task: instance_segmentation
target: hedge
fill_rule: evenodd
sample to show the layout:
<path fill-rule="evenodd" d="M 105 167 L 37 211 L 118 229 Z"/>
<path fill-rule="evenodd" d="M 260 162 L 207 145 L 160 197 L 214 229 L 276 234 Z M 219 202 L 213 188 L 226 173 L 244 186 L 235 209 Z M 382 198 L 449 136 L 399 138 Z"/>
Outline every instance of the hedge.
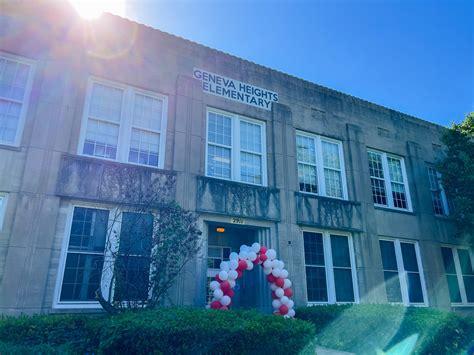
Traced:
<path fill-rule="evenodd" d="M 181 354 L 198 353 L 247 354 L 264 352 L 279 354 L 295 354 L 312 347 L 315 331 L 311 324 L 298 320 L 262 314 L 255 311 L 220 311 L 184 308 L 163 308 L 163 309 L 128 312 L 116 315 L 89 316 L 83 315 L 44 315 L 28 317 L 6 318 L 0 321 L 0 353 L 80 353 L 111 354 L 115 353 L 156 354 Z"/>
<path fill-rule="evenodd" d="M 452 312 L 445 312 L 431 308 L 419 307 L 409 307 L 386 305 L 366 305 L 334 305 L 299 308 L 296 312 L 297 318 L 311 322 L 314 326 L 317 333 L 315 343 L 324 347 L 351 352 L 367 354 L 374 354 L 378 351 L 387 351 L 403 341 L 417 340 L 414 346 L 414 354 L 431 354 L 460 353 L 474 345 L 474 319 L 461 317 Z M 410 336 L 415 336 L 408 340 Z"/>

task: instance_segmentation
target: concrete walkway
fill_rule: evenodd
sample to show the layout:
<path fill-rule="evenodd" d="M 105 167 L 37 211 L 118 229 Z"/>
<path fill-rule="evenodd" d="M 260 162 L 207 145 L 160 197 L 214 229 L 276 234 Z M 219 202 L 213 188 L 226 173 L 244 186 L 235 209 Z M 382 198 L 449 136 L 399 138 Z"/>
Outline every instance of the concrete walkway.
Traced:
<path fill-rule="evenodd" d="M 354 353 L 347 352 L 335 350 L 318 346 L 316 346 L 315 351 L 316 354 L 319 355 L 354 355 Z"/>

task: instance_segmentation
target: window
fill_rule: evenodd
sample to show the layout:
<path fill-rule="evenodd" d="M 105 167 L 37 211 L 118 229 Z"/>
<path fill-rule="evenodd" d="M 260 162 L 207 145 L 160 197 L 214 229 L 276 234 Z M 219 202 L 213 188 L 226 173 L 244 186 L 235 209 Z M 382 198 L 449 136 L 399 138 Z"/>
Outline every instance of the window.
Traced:
<path fill-rule="evenodd" d="M 155 167 L 163 168 L 164 164 L 165 136 L 166 134 L 167 100 L 165 96 L 147 92 L 131 87 L 92 79 L 89 83 L 79 150 L 81 154 L 107 159 Z"/>
<path fill-rule="evenodd" d="M 358 294 L 357 289 L 354 256 L 351 239 L 349 236 L 334 234 L 327 232 L 317 232 L 303 231 L 306 273 L 307 293 L 307 298 L 309 303 L 335 303 L 358 302 Z"/>
<path fill-rule="evenodd" d="M 374 204 L 378 206 L 384 206 L 397 209 L 401 209 L 410 211 L 412 210 L 404 163 L 403 158 L 390 155 L 385 153 L 369 150 L 368 152 L 369 168 L 372 190 Z"/>
<path fill-rule="evenodd" d="M 441 184 L 441 174 L 434 169 L 433 167 L 427 166 L 428 175 L 429 179 L 434 214 L 440 216 L 447 216 L 449 213 L 448 203 L 445 192 Z"/>
<path fill-rule="evenodd" d="M 402 303 L 406 305 L 427 305 L 424 277 L 421 265 L 418 246 L 417 242 L 408 242 L 397 240 L 380 240 L 379 242 L 381 253 L 386 292 L 388 302 L 397 303 Z"/>
<path fill-rule="evenodd" d="M 15 56 L 0 53 L 0 144 L 19 146 L 27 110 L 32 83 L 33 71 L 33 61 Z"/>
<path fill-rule="evenodd" d="M 58 275 L 57 298 L 55 306 L 59 308 L 84 307 L 99 307 L 95 295 L 98 288 L 110 284 L 112 277 L 112 271 L 115 267 L 115 275 L 112 296 L 116 301 L 129 301 L 142 300 L 147 297 L 153 227 L 153 216 L 149 214 L 111 211 L 104 209 L 76 206 L 73 207 L 71 223 L 68 232 L 67 243 Z M 110 218 L 111 213 L 119 217 Z M 117 233 L 119 239 L 113 237 Z"/>
<path fill-rule="evenodd" d="M 448 285 L 450 299 L 453 304 L 469 304 L 474 303 L 474 274 L 473 263 L 474 257 L 468 248 L 454 247 L 441 247 L 442 254 Z"/>
<path fill-rule="evenodd" d="M 5 217 L 6 211 L 7 202 L 8 194 L 6 193 L 0 192 L 0 232 L 3 228 L 3 225 Z"/>
<path fill-rule="evenodd" d="M 341 142 L 318 136 L 299 132 L 296 136 L 299 187 L 300 191 L 317 194 L 324 196 L 345 199 L 347 199 L 346 183 L 345 178 L 343 153 Z"/>
<path fill-rule="evenodd" d="M 247 183 L 266 186 L 266 167 L 265 134 L 265 123 L 225 112 L 209 109 L 207 113 L 207 136 L 206 171 L 207 176 Z"/>

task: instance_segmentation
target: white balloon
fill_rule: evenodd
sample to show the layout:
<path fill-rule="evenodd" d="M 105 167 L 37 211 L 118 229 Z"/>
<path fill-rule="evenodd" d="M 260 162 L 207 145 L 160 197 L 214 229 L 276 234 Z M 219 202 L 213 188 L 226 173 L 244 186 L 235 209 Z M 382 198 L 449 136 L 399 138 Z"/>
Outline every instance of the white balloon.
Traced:
<path fill-rule="evenodd" d="M 229 268 L 229 263 L 225 261 L 222 261 L 220 264 L 220 269 L 225 271 L 229 271 L 230 267 Z"/>
<path fill-rule="evenodd" d="M 258 253 L 260 250 L 261 246 L 260 244 L 256 242 L 257 243 L 253 243 L 251 247 L 251 250 L 256 253 Z"/>
<path fill-rule="evenodd" d="M 280 269 L 284 269 L 285 263 L 284 262 L 280 260 L 279 263 L 279 267 Z"/>
<path fill-rule="evenodd" d="M 231 300 L 232 299 L 228 296 L 226 295 L 222 297 L 220 301 L 222 305 L 226 306 L 230 304 Z"/>
<path fill-rule="evenodd" d="M 233 280 L 237 279 L 238 275 L 237 271 L 235 270 L 230 270 L 228 273 L 228 280 Z"/>
<path fill-rule="evenodd" d="M 283 288 L 286 289 L 291 287 L 292 283 L 289 279 L 285 279 L 284 282 Z"/>
<path fill-rule="evenodd" d="M 270 268 L 272 267 L 272 263 L 271 261 L 267 259 L 263 264 L 263 267 L 266 268 Z"/>
<path fill-rule="evenodd" d="M 248 252 L 246 251 L 241 251 L 239 254 L 239 259 L 244 260 L 246 260 L 248 257 Z"/>
<path fill-rule="evenodd" d="M 251 261 L 247 260 L 247 266 L 246 270 L 252 270 L 254 266 L 254 265 Z"/>
<path fill-rule="evenodd" d="M 218 289 L 220 284 L 218 284 L 220 283 L 216 281 L 212 281 L 211 283 L 210 281 L 210 288 L 211 290 L 215 290 Z"/>
<path fill-rule="evenodd" d="M 290 299 L 291 300 L 289 300 L 287 305 L 289 309 L 293 308 L 294 306 L 294 301 Z"/>
<path fill-rule="evenodd" d="M 272 283 L 271 282 L 270 287 L 272 291 L 276 291 L 277 288 L 278 290 L 278 286 L 274 283 Z"/>
<path fill-rule="evenodd" d="M 280 275 L 280 269 L 272 269 L 272 275 L 275 277 L 279 277 Z"/>
<path fill-rule="evenodd" d="M 255 261 L 257 257 L 257 254 L 254 252 L 252 251 L 248 253 L 248 260 L 253 261 Z"/>
<path fill-rule="evenodd" d="M 239 257 L 238 254 L 236 252 L 231 252 L 229 256 L 229 259 L 232 260 L 237 260 L 237 262 Z"/>
<path fill-rule="evenodd" d="M 228 275 L 227 271 L 220 271 L 219 274 L 219 278 L 224 281 L 228 279 Z"/>
<path fill-rule="evenodd" d="M 282 296 L 284 297 L 281 297 L 280 302 L 285 305 L 286 304 L 288 304 L 289 300 L 290 299 L 286 296 Z"/>
<path fill-rule="evenodd" d="M 246 251 L 247 252 L 249 248 L 247 245 L 241 245 L 240 249 L 241 253 L 242 251 Z"/>
<path fill-rule="evenodd" d="M 290 309 L 287 314 L 291 317 L 294 317 L 295 315 L 295 310 L 294 309 Z"/>
<path fill-rule="evenodd" d="M 268 249 L 265 254 L 266 254 L 269 260 L 272 260 L 276 258 L 276 251 L 273 249 Z"/>
<path fill-rule="evenodd" d="M 283 317 L 287 319 L 290 318 L 292 318 L 287 314 L 286 313 Z"/>
<path fill-rule="evenodd" d="M 268 275 L 272 273 L 272 269 L 270 268 L 264 268 L 263 271 L 265 275 Z"/>
<path fill-rule="evenodd" d="M 281 306 L 281 302 L 278 300 L 276 299 L 272 301 L 272 304 L 273 308 L 277 309 Z"/>
<path fill-rule="evenodd" d="M 280 273 L 280 277 L 283 278 L 287 278 L 289 275 L 288 271 L 285 269 L 281 269 Z"/>
<path fill-rule="evenodd" d="M 229 266 L 231 270 L 233 270 L 237 269 L 238 265 L 238 260 L 234 259 L 233 259 L 229 261 Z M 237 257 L 238 259 L 238 256 Z"/>
<path fill-rule="evenodd" d="M 223 291 L 220 289 L 216 289 L 213 293 L 214 298 L 216 298 L 218 300 L 222 298 L 223 296 Z"/>
<path fill-rule="evenodd" d="M 271 261 L 271 264 L 272 268 L 279 268 L 279 264 L 280 265 L 278 260 L 276 259 L 275 259 Z"/>
<path fill-rule="evenodd" d="M 281 288 L 277 288 L 275 291 L 276 296 L 280 298 L 284 296 L 284 290 Z"/>
<path fill-rule="evenodd" d="M 228 280 L 229 283 L 231 288 L 234 288 L 236 283 L 236 281 L 234 280 Z"/>
<path fill-rule="evenodd" d="M 206 309 L 210 309 L 210 305 L 209 304 L 205 306 Z"/>

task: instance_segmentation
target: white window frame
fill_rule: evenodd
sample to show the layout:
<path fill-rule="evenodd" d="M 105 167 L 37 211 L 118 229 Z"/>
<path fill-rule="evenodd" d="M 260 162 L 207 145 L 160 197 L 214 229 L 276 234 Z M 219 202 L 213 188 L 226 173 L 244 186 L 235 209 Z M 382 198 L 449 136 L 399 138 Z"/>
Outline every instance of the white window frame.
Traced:
<path fill-rule="evenodd" d="M 237 182 L 257 186 L 261 186 L 266 187 L 268 183 L 267 176 L 267 163 L 266 140 L 266 122 L 236 114 L 230 112 L 208 107 L 206 111 L 206 137 L 205 160 L 205 176 L 218 179 Z M 226 116 L 232 118 L 231 129 L 231 146 L 226 148 L 231 150 L 231 179 L 213 176 L 208 173 L 208 148 L 209 144 L 220 146 L 219 144 L 209 143 L 209 113 L 213 113 Z M 240 161 L 241 157 L 240 136 L 240 122 L 242 121 L 247 122 L 261 126 L 261 142 L 262 152 L 260 153 L 262 158 L 262 184 L 257 184 L 245 181 L 241 181 L 241 169 Z M 258 154 L 254 152 L 250 152 L 253 154 Z"/>
<path fill-rule="evenodd" d="M 315 267 L 312 265 L 307 265 L 304 255 L 304 241 L 303 244 L 303 258 L 305 273 L 305 293 L 308 306 L 315 305 L 340 304 L 356 304 L 360 302 L 355 256 L 352 235 L 344 232 L 305 228 L 302 231 L 302 238 L 304 232 L 317 233 L 322 234 L 325 265 L 326 284 L 328 296 L 328 302 L 312 301 L 308 301 L 306 267 Z M 336 293 L 334 271 L 332 256 L 331 235 L 344 236 L 348 238 L 349 253 L 351 266 L 351 272 L 354 295 L 354 302 L 336 302 Z"/>
<path fill-rule="evenodd" d="M 0 209 L 0 231 L 4 230 L 3 229 L 5 218 L 9 194 L 5 192 L 0 192 L 0 198 L 1 202 Z"/>
<path fill-rule="evenodd" d="M 26 87 L 23 101 L 20 101 L 9 98 L 5 98 L 0 96 L 0 99 L 7 101 L 18 103 L 22 105 L 20 116 L 18 124 L 15 138 L 13 143 L 6 141 L 0 140 L 0 145 L 19 147 L 21 143 L 24 128 L 29 105 L 34 75 L 35 77 L 36 64 L 34 60 L 4 52 L 0 51 L 0 57 L 3 57 L 5 59 L 18 62 L 29 66 L 30 68 L 29 74 Z"/>
<path fill-rule="evenodd" d="M 80 137 L 78 142 L 77 153 L 79 155 L 102 160 L 114 161 L 153 168 L 164 169 L 165 159 L 168 112 L 168 96 L 116 82 L 96 77 L 90 77 L 87 84 L 87 88 L 81 124 Z M 117 144 L 117 154 L 115 159 L 85 154 L 83 152 L 89 117 L 90 107 L 92 95 L 92 90 L 94 83 L 103 85 L 122 90 L 123 94 L 121 116 L 119 122 L 113 122 L 103 118 L 97 119 L 102 122 L 111 123 L 119 126 L 119 130 Z M 129 162 L 129 151 L 131 142 L 132 128 L 136 128 L 142 130 L 155 133 L 159 133 L 160 137 L 158 157 L 158 166 L 155 166 L 133 162 Z M 133 118 L 134 100 L 135 94 L 139 94 L 151 97 L 163 101 L 163 108 L 161 120 L 161 128 L 159 132 L 148 128 L 142 128 L 133 124 Z"/>
<path fill-rule="evenodd" d="M 65 269 L 74 211 L 75 207 L 103 210 L 109 211 L 109 215 L 107 231 L 118 230 L 118 233 L 107 233 L 104 249 L 104 260 L 101 278 L 101 290 L 106 300 L 113 274 L 113 269 L 115 260 L 113 255 L 117 253 L 119 246 L 119 239 L 122 222 L 123 213 L 129 212 L 128 210 L 115 207 L 106 206 L 99 204 L 87 204 L 75 203 L 68 206 L 68 214 L 60 257 L 58 265 L 58 269 L 52 307 L 55 309 L 101 309 L 102 307 L 98 301 L 61 301 L 60 298 L 64 276 Z M 112 300 L 114 293 L 114 287 L 112 287 L 111 294 Z M 132 213 L 141 213 L 139 212 L 129 211 Z M 73 253 L 82 253 L 73 251 Z M 91 254 L 85 252 L 82 254 Z"/>
<path fill-rule="evenodd" d="M 432 199 L 433 213 L 437 216 L 448 216 L 450 212 L 447 197 L 444 189 L 441 183 L 441 174 L 434 166 L 427 164 L 426 166 L 428 175 L 429 183 L 431 194 Z M 438 191 L 440 194 L 442 205 L 443 210 L 443 214 L 436 214 L 434 207 L 434 202 L 433 193 Z M 431 186 L 434 182 L 437 186 L 435 187 Z M 436 180 L 432 182 L 432 178 Z"/>
<path fill-rule="evenodd" d="M 458 254 L 458 249 L 462 249 L 468 251 L 472 267 L 474 268 L 474 254 L 471 248 L 465 246 L 447 245 L 441 245 L 442 248 L 448 248 L 452 250 L 458 285 L 461 297 L 461 303 L 455 302 L 451 302 L 451 305 L 458 307 L 467 306 L 473 307 L 474 302 L 467 302 L 467 296 L 465 287 L 462 273 L 461 266 Z M 446 269 L 445 274 L 446 276 Z"/>
<path fill-rule="evenodd" d="M 302 193 L 330 198 L 345 200 L 348 200 L 348 194 L 343 146 L 342 141 L 298 130 L 296 132 L 296 136 L 301 136 L 308 138 L 313 139 L 315 146 L 315 163 L 317 174 L 318 193 L 314 193 L 300 190 L 298 173 L 297 172 L 298 185 L 298 191 Z M 343 197 L 328 196 L 326 192 L 326 185 L 324 171 L 322 147 L 322 141 L 326 141 L 330 143 L 337 144 L 339 155 L 341 176 L 342 192 Z M 296 167 L 297 171 L 299 162 L 297 158 L 297 151 L 296 153 L 296 161 L 297 165 Z M 301 162 L 301 164 L 311 165 L 305 162 Z M 295 144 L 296 142 L 296 137 L 295 138 Z"/>
<path fill-rule="evenodd" d="M 381 155 L 382 159 L 382 163 L 384 178 L 383 177 L 386 193 L 387 205 L 379 204 L 374 202 L 374 206 L 396 210 L 403 211 L 413 212 L 409 187 L 405 165 L 404 159 L 403 157 L 373 149 L 367 149 L 367 153 L 368 152 L 376 154 Z M 390 172 L 387 158 L 391 158 L 395 159 L 400 160 L 403 180 L 407 202 L 407 209 L 403 208 L 395 207 L 394 204 L 392 190 Z M 372 183 L 370 179 L 370 186 L 372 189 Z M 369 178 L 372 178 L 369 173 Z"/>
<path fill-rule="evenodd" d="M 400 284 L 400 288 L 402 299 L 402 304 L 405 306 L 416 306 L 425 307 L 429 306 L 429 304 L 427 296 L 426 283 L 424 275 L 424 272 L 421 260 L 421 255 L 418 241 L 406 240 L 401 239 L 383 238 L 379 238 L 379 241 L 388 241 L 394 243 L 396 260 L 398 272 L 398 277 Z M 419 272 L 422 292 L 424 303 L 410 303 L 409 299 L 408 288 L 408 282 L 407 273 L 405 270 L 403 263 L 403 257 L 401 249 L 401 243 L 413 244 L 415 248 L 415 252 L 417 260 L 417 264 Z M 394 304 L 399 304 L 401 303 L 395 302 L 388 302 Z M 382 272 L 384 270 L 382 264 Z M 380 249 L 380 243 L 379 245 L 379 251 Z M 384 285 L 385 287 L 385 280 Z"/>

